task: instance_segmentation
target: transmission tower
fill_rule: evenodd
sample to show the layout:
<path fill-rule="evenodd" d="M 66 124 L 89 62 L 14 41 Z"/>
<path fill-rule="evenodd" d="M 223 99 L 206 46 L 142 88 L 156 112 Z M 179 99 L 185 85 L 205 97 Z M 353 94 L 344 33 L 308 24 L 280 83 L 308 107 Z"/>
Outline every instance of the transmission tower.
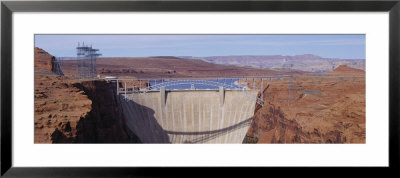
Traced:
<path fill-rule="evenodd" d="M 99 49 L 95 49 L 88 45 L 78 43 L 77 50 L 77 60 L 76 73 L 76 77 L 82 79 L 88 79 L 95 78 L 96 76 L 96 61 L 97 57 L 102 55 L 98 53 Z"/>

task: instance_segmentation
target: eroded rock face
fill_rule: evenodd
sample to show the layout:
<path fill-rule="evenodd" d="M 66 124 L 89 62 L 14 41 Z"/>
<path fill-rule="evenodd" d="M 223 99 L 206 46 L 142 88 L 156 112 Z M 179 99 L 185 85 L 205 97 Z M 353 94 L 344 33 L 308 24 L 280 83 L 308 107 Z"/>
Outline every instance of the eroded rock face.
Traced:
<path fill-rule="evenodd" d="M 35 84 L 34 88 L 35 92 L 35 111 L 34 115 L 35 139 L 35 143 L 116 143 L 137 142 L 139 141 L 134 134 L 128 133 L 125 128 L 125 124 L 123 114 L 118 110 L 114 94 L 115 89 L 109 89 L 110 85 L 103 81 L 81 81 L 67 76 L 53 75 L 58 66 L 54 63 L 55 57 L 43 50 L 35 47 Z"/>
<path fill-rule="evenodd" d="M 34 52 L 34 69 L 35 73 L 50 74 L 64 75 L 61 68 L 59 63 L 56 60 L 55 56 L 53 56 L 42 49 L 37 47 L 35 47 Z"/>
<path fill-rule="evenodd" d="M 254 119 L 247 133 L 247 137 L 257 138 L 258 143 L 365 143 L 366 138 L 365 101 L 365 75 L 359 75 L 360 71 L 345 67 L 346 75 L 350 75 L 352 71 L 354 71 L 357 77 L 347 77 L 313 78 L 315 79 L 307 78 L 295 77 L 293 81 L 296 95 L 293 99 L 288 100 L 288 87 L 289 79 L 281 79 L 265 81 L 263 94 L 265 103 L 264 106 L 257 106 L 255 112 Z M 341 71 L 344 67 L 340 67 L 337 71 Z"/>
<path fill-rule="evenodd" d="M 51 55 L 42 49 L 37 47 L 35 47 L 34 52 L 34 64 L 35 72 L 52 72 L 53 70 L 53 60 L 55 60 L 55 57 Z"/>
<path fill-rule="evenodd" d="M 81 81 L 62 76 L 35 75 L 35 143 L 133 143 L 140 142 L 134 135 L 130 134 L 126 131 L 123 113 L 118 110 L 114 96 L 113 91 L 105 81 Z"/>
<path fill-rule="evenodd" d="M 75 137 L 77 132 L 76 127 L 80 119 L 85 117 L 91 110 L 92 101 L 79 89 L 73 86 L 73 83 L 79 82 L 64 76 L 46 75 L 35 75 L 35 101 L 34 99 L 35 107 L 35 143 L 69 142 L 72 142 Z"/>

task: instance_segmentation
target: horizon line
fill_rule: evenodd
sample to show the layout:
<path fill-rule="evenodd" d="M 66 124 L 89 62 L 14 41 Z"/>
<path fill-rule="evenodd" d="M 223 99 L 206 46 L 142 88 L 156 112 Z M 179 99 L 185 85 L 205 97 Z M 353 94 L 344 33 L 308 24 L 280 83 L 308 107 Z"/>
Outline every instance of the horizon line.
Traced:
<path fill-rule="evenodd" d="M 276 54 L 272 55 L 219 55 L 203 56 L 199 56 L 179 55 L 166 55 L 146 56 L 106 56 L 96 57 L 99 58 L 141 58 L 168 57 L 174 57 L 184 59 L 189 59 L 184 57 L 190 57 L 195 59 L 197 58 L 198 59 L 210 57 L 228 57 L 233 56 L 231 57 L 246 56 L 275 56 L 290 57 L 308 55 L 312 55 L 322 58 L 320 59 L 337 60 L 366 60 L 366 58 L 338 58 L 324 57 L 313 54 L 305 54 L 289 55 Z M 79 58 L 76 56 L 60 56 L 60 58 Z"/>

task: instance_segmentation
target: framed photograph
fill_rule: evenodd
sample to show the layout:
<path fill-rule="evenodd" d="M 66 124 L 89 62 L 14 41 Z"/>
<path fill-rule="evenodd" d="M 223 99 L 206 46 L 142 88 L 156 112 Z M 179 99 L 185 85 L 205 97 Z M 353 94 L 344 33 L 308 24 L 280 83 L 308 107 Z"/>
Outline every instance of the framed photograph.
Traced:
<path fill-rule="evenodd" d="M 399 34 L 400 6 L 398 1 L 204 1 L 29 1 L 2 1 L 1 9 L 1 174 L 5 176 L 71 176 L 88 177 L 161 176 L 176 172 L 175 167 L 260 167 L 362 167 L 397 168 L 399 163 L 398 146 L 398 106 Z"/>

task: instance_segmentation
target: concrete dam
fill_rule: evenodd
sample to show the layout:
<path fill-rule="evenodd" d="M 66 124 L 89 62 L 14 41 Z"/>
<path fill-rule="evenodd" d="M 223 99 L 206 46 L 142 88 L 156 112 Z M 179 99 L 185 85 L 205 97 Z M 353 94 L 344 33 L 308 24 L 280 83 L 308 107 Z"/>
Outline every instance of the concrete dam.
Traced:
<path fill-rule="evenodd" d="M 258 90 L 241 90 L 230 88 L 226 85 L 221 85 L 217 88 L 205 90 L 199 90 L 193 89 L 193 81 L 190 89 L 174 89 L 168 90 L 165 85 L 157 87 L 158 84 L 152 84 L 152 88 L 147 87 L 143 89 L 135 90 L 135 84 L 123 84 L 122 87 L 117 87 L 120 107 L 122 110 L 126 120 L 126 124 L 131 131 L 136 134 L 143 143 L 242 143 L 248 129 L 252 121 L 257 100 Z"/>

